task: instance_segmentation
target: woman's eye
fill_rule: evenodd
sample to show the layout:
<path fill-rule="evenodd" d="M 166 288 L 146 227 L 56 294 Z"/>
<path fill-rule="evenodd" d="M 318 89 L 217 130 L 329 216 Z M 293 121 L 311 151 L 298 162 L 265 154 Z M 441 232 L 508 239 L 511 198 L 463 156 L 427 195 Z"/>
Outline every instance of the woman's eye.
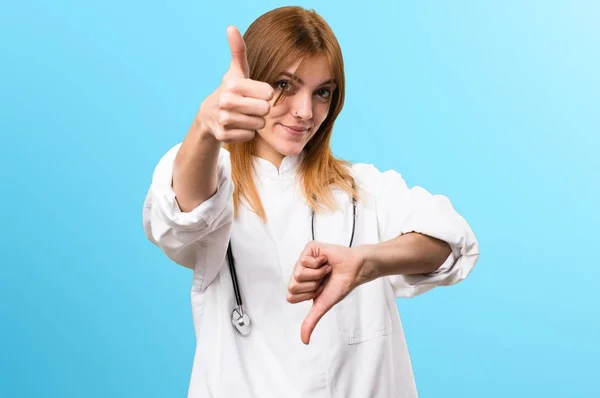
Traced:
<path fill-rule="evenodd" d="M 282 80 L 280 81 L 279 81 L 275 84 L 276 88 L 282 91 L 287 91 L 291 89 L 291 86 L 288 81 Z"/>
<path fill-rule="evenodd" d="M 331 90 L 326 88 L 322 88 L 317 91 L 317 96 L 318 94 L 320 98 L 327 99 L 329 98 L 331 94 Z"/>

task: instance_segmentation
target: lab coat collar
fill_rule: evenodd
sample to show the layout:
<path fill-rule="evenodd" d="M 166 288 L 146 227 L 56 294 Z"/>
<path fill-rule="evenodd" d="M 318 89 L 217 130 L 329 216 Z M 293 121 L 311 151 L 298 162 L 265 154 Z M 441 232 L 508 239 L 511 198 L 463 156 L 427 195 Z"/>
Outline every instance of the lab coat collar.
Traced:
<path fill-rule="evenodd" d="M 254 156 L 254 169 L 259 178 L 277 179 L 279 180 L 295 178 L 299 166 L 301 161 L 301 155 L 296 156 L 288 156 L 283 159 L 279 168 L 278 168 L 269 161 L 259 157 Z"/>

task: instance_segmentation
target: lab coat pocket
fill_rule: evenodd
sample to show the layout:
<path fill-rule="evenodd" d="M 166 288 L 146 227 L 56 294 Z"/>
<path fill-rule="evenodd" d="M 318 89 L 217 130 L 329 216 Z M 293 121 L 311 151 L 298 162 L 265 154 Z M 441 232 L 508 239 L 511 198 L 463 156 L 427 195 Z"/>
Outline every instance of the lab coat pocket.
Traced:
<path fill-rule="evenodd" d="M 381 278 L 360 286 L 353 291 L 334 307 L 340 334 L 345 341 L 349 344 L 356 344 L 368 340 L 390 334 L 392 330 L 392 320 L 390 310 L 385 295 L 385 288 L 383 285 L 383 279 Z"/>

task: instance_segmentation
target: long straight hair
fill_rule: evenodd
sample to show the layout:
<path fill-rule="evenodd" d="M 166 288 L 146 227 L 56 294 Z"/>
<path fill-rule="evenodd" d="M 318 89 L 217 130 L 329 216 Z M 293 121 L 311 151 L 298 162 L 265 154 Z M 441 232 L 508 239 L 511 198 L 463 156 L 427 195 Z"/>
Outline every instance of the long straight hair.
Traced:
<path fill-rule="evenodd" d="M 308 59 L 318 56 L 326 56 L 337 86 L 332 94 L 328 115 L 315 134 L 304 147 L 298 173 L 302 183 L 304 196 L 313 210 L 336 209 L 332 193 L 332 187 L 339 187 L 357 200 L 358 188 L 348 170 L 348 162 L 335 158 L 331 152 L 330 143 L 334 123 L 344 104 L 345 88 L 344 64 L 339 44 L 329 25 L 316 12 L 298 7 L 280 7 L 264 14 L 254 21 L 244 34 L 250 79 L 274 84 L 280 73 L 296 61 Z M 236 216 L 243 197 L 255 213 L 266 223 L 266 215 L 256 188 L 253 177 L 253 156 L 255 152 L 255 140 L 244 142 L 225 145 L 230 153 L 234 191 L 234 207 Z M 303 60 L 291 81 L 296 78 L 303 65 Z M 281 95 L 285 96 L 285 89 Z"/>

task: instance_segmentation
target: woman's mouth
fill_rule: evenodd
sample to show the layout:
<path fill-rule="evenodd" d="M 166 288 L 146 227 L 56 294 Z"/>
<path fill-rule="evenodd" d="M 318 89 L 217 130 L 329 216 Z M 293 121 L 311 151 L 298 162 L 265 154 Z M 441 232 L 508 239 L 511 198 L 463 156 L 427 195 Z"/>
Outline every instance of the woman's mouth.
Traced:
<path fill-rule="evenodd" d="M 309 130 L 308 128 L 303 126 L 297 125 L 287 125 L 281 124 L 285 131 L 290 135 L 294 137 L 303 137 Z"/>

